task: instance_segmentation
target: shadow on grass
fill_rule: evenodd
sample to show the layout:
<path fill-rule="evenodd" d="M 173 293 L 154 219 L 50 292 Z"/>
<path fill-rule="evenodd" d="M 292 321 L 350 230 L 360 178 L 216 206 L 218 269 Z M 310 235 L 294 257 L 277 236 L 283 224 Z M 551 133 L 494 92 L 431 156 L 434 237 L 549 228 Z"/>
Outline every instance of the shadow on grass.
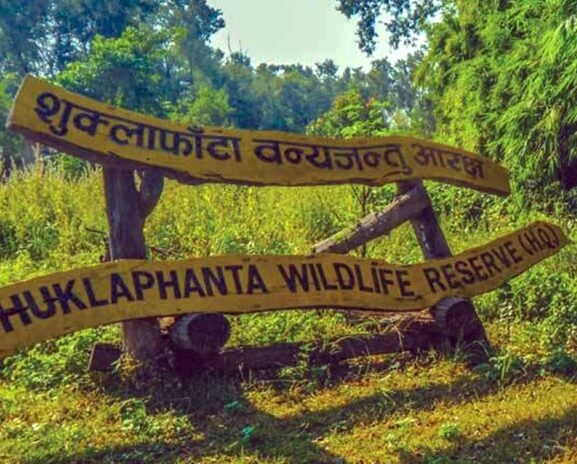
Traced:
<path fill-rule="evenodd" d="M 549 417 L 536 420 L 524 420 L 499 429 L 485 438 L 478 440 L 457 439 L 449 448 L 441 451 L 423 448 L 411 453 L 401 452 L 399 461 L 403 464 L 446 464 L 450 463 L 461 464 L 476 462 L 486 464 L 545 462 L 560 456 L 574 448 L 577 434 L 577 408 L 572 408 L 559 417 Z M 562 462 L 576 462 L 572 460 Z"/>
<path fill-rule="evenodd" d="M 171 464 L 176 462 L 194 464 L 202 458 L 214 457 L 214 462 L 251 462 L 260 458 L 263 462 L 295 464 L 313 463 L 317 464 L 345 464 L 346 460 L 331 453 L 315 443 L 315 431 L 310 431 L 301 424 L 296 426 L 255 408 L 245 399 L 243 381 L 237 377 L 219 377 L 206 374 L 182 383 L 176 377 L 163 382 L 160 378 L 141 379 L 136 382 L 123 383 L 113 378 L 103 386 L 103 393 L 124 402 L 143 401 L 146 406 L 147 415 L 153 416 L 169 411 L 175 416 L 186 420 L 189 426 L 181 436 L 172 431 L 160 432 L 141 442 L 134 438 L 135 444 L 84 450 L 78 453 L 47 455 L 25 462 L 29 464 L 114 463 L 154 463 Z"/>
<path fill-rule="evenodd" d="M 202 457 L 213 457 L 221 462 L 240 462 L 236 459 L 250 459 L 273 463 L 303 464 L 346 463 L 345 458 L 327 451 L 322 445 L 322 438 L 328 434 L 344 432 L 359 424 L 386 420 L 393 414 L 416 409 L 430 410 L 440 403 L 454 405 L 491 395 L 503 388 L 503 384 L 482 375 L 464 374 L 447 383 L 433 382 L 412 388 L 386 390 L 353 400 L 345 405 L 279 418 L 255 408 L 246 397 L 246 379 L 202 374 L 191 380 L 181 381 L 169 373 L 123 382 L 113 376 L 102 383 L 103 393 L 123 401 L 140 400 L 145 404 L 147 414 L 153 415 L 168 411 L 185 420 L 195 432 L 204 438 L 193 440 L 174 432 L 163 440 L 155 436 L 133 446 L 88 450 L 75 455 L 47 457 L 43 462 L 60 463 L 173 463 L 178 462 L 195 463 Z M 547 456 L 536 448 L 544 443 L 560 441 L 567 426 L 571 433 L 576 430 L 577 416 L 573 410 L 574 418 L 569 415 L 544 421 L 522 423 L 506 428 L 483 441 L 455 442 L 451 450 L 440 452 L 425 448 L 415 453 L 401 455 L 402 463 L 422 463 L 466 462 L 472 456 L 485 456 L 483 450 L 494 447 L 499 447 L 494 461 L 479 460 L 478 462 L 510 462 L 523 456 Z M 534 381 L 536 377 L 531 372 L 514 379 L 517 385 Z M 336 372 L 328 382 L 333 385 L 351 376 L 345 372 Z M 537 433 L 542 439 L 529 442 L 514 438 L 526 433 Z M 279 386 L 276 398 L 290 397 L 287 387 Z M 468 456 L 465 460 L 459 462 L 460 456 Z"/>
<path fill-rule="evenodd" d="M 45 456 L 34 459 L 27 460 L 25 464 L 79 464 L 92 463 L 107 464 L 126 463 L 124 464 L 172 463 L 177 462 L 178 456 L 178 452 L 170 443 L 158 441 L 151 443 L 137 443 L 125 446 L 111 447 L 105 447 L 98 449 L 92 449 L 76 455 L 66 456 Z"/>

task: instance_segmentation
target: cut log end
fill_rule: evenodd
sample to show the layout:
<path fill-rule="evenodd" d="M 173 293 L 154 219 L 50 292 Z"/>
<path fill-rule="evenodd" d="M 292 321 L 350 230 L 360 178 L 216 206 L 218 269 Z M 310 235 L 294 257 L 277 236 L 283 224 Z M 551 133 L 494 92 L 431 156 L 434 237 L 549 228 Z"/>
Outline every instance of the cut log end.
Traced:
<path fill-rule="evenodd" d="M 471 364 L 478 364 L 487 360 L 490 349 L 490 344 L 483 325 L 478 316 L 471 301 L 463 298 L 450 297 L 442 300 L 430 309 L 430 313 L 442 330 L 453 344 L 462 344 L 465 350 L 469 355 L 469 360 Z"/>
<path fill-rule="evenodd" d="M 467 299 L 453 297 L 449 297 L 443 299 L 430 309 L 432 316 L 443 329 L 448 336 L 466 339 L 481 339 L 486 340 L 485 332 L 481 322 L 478 317 L 471 301 Z"/>
<path fill-rule="evenodd" d="M 169 331 L 170 338 L 176 347 L 182 350 L 194 351 L 199 354 L 205 355 L 219 353 L 222 349 L 230 337 L 231 333 L 231 328 L 230 323 L 226 317 L 221 314 L 215 313 L 199 313 L 197 314 L 188 314 L 177 319 Z"/>

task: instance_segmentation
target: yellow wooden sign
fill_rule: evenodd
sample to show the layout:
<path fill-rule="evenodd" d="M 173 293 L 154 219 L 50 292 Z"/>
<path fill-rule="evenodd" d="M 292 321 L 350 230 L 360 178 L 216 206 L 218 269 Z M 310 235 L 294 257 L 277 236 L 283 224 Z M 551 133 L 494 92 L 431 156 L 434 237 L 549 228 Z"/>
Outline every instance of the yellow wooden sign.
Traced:
<path fill-rule="evenodd" d="M 288 186 L 357 183 L 376 185 L 405 180 L 426 179 L 441 181 L 502 195 L 510 194 L 509 177 L 505 169 L 489 159 L 473 153 L 426 140 L 400 136 L 349 139 L 343 140 L 267 131 L 249 131 L 209 127 L 199 128 L 182 125 L 113 107 L 62 89 L 43 80 L 28 76 L 22 83 L 8 120 L 8 127 L 30 138 L 77 156 L 104 163 L 128 163 L 133 167 L 151 166 L 164 169 L 165 175 L 186 183 L 222 182 L 258 185 L 284 185 Z"/>
<path fill-rule="evenodd" d="M 364 260 L 341 255 L 283 256 L 231 256 L 200 258 L 169 262 L 121 261 L 50 275 L 11 285 L 0 290 L 0 359 L 16 350 L 50 338 L 85 328 L 136 318 L 173 315 L 194 312 L 244 313 L 280 309 L 326 307 L 392 311 L 416 310 L 430 306 L 446 296 L 472 297 L 491 290 L 556 252 L 568 242 L 561 229 L 549 223 L 538 222 L 479 248 L 467 251 L 457 256 L 406 266 L 394 265 L 381 260 Z"/>

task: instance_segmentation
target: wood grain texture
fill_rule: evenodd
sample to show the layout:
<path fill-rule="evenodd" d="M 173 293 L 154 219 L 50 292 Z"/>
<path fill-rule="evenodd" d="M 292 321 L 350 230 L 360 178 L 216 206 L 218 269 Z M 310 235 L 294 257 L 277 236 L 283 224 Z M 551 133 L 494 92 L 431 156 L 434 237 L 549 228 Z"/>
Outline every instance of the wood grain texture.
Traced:
<path fill-rule="evenodd" d="M 140 174 L 141 180 L 139 189 L 135 182 L 135 173 L 131 170 L 123 170 L 108 166 L 103 169 L 104 190 L 109 231 L 109 244 L 110 256 L 112 260 L 128 259 L 147 259 L 145 239 L 143 230 L 145 221 L 161 196 L 163 181 L 162 175 L 152 170 Z M 153 360 L 162 353 L 162 341 L 160 329 L 157 319 L 153 317 L 129 320 L 122 322 L 123 343 L 125 351 L 135 358 L 142 361 Z"/>

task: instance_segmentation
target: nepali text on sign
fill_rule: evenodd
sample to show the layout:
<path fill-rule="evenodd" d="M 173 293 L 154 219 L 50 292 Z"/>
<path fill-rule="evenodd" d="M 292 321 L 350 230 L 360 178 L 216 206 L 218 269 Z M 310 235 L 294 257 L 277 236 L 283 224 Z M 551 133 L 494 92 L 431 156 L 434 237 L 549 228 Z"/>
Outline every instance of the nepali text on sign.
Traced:
<path fill-rule="evenodd" d="M 8 119 L 8 127 L 38 141 L 74 155 L 104 163 L 126 163 L 133 167 L 151 166 L 163 169 L 165 175 L 187 183 L 222 182 L 258 185 L 284 185 L 288 186 L 357 183 L 376 185 L 406 180 L 432 179 L 503 195 L 510 194 L 509 177 L 505 169 L 489 159 L 461 149 L 411 137 L 398 136 L 348 139 L 344 140 L 265 131 L 252 131 L 206 127 L 190 127 L 116 108 L 65 90 L 40 79 L 28 76 L 21 86 Z"/>

